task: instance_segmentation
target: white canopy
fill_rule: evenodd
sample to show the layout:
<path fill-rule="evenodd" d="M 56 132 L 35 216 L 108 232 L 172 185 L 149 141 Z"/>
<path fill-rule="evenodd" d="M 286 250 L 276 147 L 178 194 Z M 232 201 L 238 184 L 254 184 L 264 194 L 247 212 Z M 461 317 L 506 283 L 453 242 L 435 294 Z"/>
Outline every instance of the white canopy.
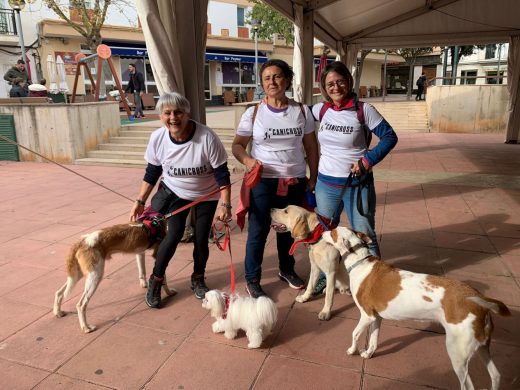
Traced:
<path fill-rule="evenodd" d="M 313 60 L 312 38 L 315 37 L 340 54 L 348 66 L 354 64 L 358 49 L 366 48 L 385 48 L 443 46 L 511 42 L 509 53 L 518 53 L 515 37 L 520 36 L 520 0 L 514 0 L 343 0 L 263 0 L 299 26 L 297 45 L 301 44 L 302 62 L 296 56 L 297 68 L 302 68 L 303 79 L 296 78 L 296 96 L 309 104 L 312 100 L 312 90 L 304 85 L 311 85 Z M 159 92 L 175 90 L 185 94 L 192 104 L 192 115 L 195 119 L 204 120 L 204 54 L 206 41 L 207 11 L 208 0 L 193 0 L 190 7 L 182 0 L 143 0 L 136 2 Z M 507 140 L 517 140 L 520 126 L 520 99 L 519 76 L 514 74 L 520 71 L 518 66 L 509 66 L 508 73 L 511 94 L 517 92 L 510 104 Z M 509 63 L 517 64 L 516 59 Z"/>
<path fill-rule="evenodd" d="M 307 4 L 304 8 L 304 12 L 312 12 L 314 16 L 314 36 L 330 47 L 336 47 L 338 42 L 344 44 L 359 44 L 361 48 L 387 48 L 437 46 L 507 42 L 510 36 L 520 35 L 520 2 L 516 0 L 368 0 L 361 1 L 347 0 L 314 0 L 310 1 L 294 0 L 263 0 L 268 4 L 294 21 L 293 4 Z"/>

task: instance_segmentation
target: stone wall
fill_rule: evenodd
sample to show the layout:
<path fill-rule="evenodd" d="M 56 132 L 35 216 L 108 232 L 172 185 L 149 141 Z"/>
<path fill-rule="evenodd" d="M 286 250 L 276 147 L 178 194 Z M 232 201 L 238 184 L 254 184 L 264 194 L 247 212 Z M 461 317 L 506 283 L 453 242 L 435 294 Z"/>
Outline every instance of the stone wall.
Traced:
<path fill-rule="evenodd" d="M 426 97 L 430 127 L 430 132 L 465 133 L 505 133 L 507 117 L 506 113 L 509 96 L 506 85 L 458 85 L 454 86 L 441 86 L 429 87 Z"/>
<path fill-rule="evenodd" d="M 65 104 L 9 104 L 0 106 L 0 113 L 14 115 L 16 134 L 18 143 L 31 149 L 50 159 L 62 163 L 73 163 L 75 159 L 85 157 L 88 151 L 96 149 L 97 144 L 107 142 L 110 137 L 117 135 L 120 129 L 120 121 L 119 104 L 115 102 L 93 102 L 89 103 Z M 19 148 L 20 161 L 35 161 L 42 162 L 43 159 L 24 149 Z"/>

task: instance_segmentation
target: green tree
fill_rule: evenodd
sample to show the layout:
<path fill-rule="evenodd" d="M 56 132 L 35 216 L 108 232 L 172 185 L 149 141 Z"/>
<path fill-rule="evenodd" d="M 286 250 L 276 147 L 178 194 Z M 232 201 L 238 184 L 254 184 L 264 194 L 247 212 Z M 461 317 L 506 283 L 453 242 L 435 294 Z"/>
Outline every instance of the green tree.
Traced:
<path fill-rule="evenodd" d="M 101 29 L 105 20 L 108 8 L 111 4 L 113 0 L 98 0 L 93 2 L 88 0 L 71 0 L 68 2 L 63 2 L 56 0 L 44 0 L 45 5 L 56 13 L 59 18 L 63 20 L 71 27 L 84 37 L 86 43 L 93 53 L 101 42 Z M 70 12 L 77 12 L 81 19 L 81 23 L 73 21 L 70 17 Z"/>
<path fill-rule="evenodd" d="M 292 45 L 294 42 L 294 30 L 293 23 L 284 16 L 259 0 L 250 0 L 254 4 L 250 13 L 247 14 L 246 22 L 250 25 L 253 19 L 261 23 L 258 27 L 258 38 L 265 40 L 272 40 L 273 35 L 276 34 L 282 35 L 288 45 Z M 252 29 L 251 30 L 252 37 L 254 33 Z"/>
<path fill-rule="evenodd" d="M 44 0 L 45 5 L 53 11 L 59 18 L 63 20 L 76 31 L 81 34 L 92 53 L 95 53 L 97 47 L 102 41 L 101 30 L 105 21 L 108 9 L 111 6 L 119 7 L 120 11 L 125 6 L 130 6 L 129 2 L 125 0 L 72 0 L 68 1 L 52 0 Z M 111 74 L 106 63 L 102 70 L 104 77 L 101 78 L 101 82 L 99 87 L 101 96 L 106 95 L 105 79 L 111 77 Z M 71 15 L 73 12 L 78 14 L 82 22 L 76 22 L 72 20 Z"/>
<path fill-rule="evenodd" d="M 396 50 L 395 52 L 405 59 L 406 62 L 409 66 L 409 73 L 407 87 L 407 96 L 409 100 L 412 94 L 413 84 L 413 69 L 415 65 L 417 58 L 418 57 L 423 55 L 428 54 L 433 52 L 433 48 L 429 47 L 424 47 L 422 48 L 401 48 Z"/>
<path fill-rule="evenodd" d="M 458 63 L 459 63 L 461 58 L 465 56 L 469 56 L 475 53 L 476 50 L 481 50 L 485 48 L 485 45 L 470 45 L 466 46 L 459 46 L 458 55 L 455 64 L 455 46 L 451 46 L 443 49 L 443 54 L 446 49 L 448 49 L 450 55 L 451 61 L 451 66 L 452 72 L 455 67 L 458 67 Z M 451 80 L 447 80 L 450 84 L 451 84 Z"/>

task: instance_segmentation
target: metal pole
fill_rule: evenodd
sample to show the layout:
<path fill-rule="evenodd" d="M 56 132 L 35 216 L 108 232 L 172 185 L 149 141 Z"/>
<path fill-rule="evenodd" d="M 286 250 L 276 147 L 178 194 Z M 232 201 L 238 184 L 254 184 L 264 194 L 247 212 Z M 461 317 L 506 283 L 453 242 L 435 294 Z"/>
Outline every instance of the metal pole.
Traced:
<path fill-rule="evenodd" d="M 144 73 L 145 90 L 146 93 L 148 93 L 147 77 L 146 64 L 146 58 L 147 57 L 143 56 Z"/>
<path fill-rule="evenodd" d="M 443 70 L 442 77 L 443 77 L 442 81 L 442 85 L 446 85 L 446 78 L 447 68 L 448 54 L 449 48 L 447 45 L 444 50 Z"/>
<path fill-rule="evenodd" d="M 15 9 L 16 14 L 16 18 L 18 26 L 19 33 L 20 39 L 21 53 L 22 55 L 21 57 L 25 63 L 26 59 L 26 50 L 24 44 L 23 33 L 21 20 L 20 13 L 20 9 Z M 28 76 L 30 80 L 30 75 L 28 75 Z"/>
<path fill-rule="evenodd" d="M 503 44 L 499 43 L 498 48 L 498 56 L 497 73 L 497 85 L 500 84 L 500 71 L 501 49 L 502 45 Z"/>
<path fill-rule="evenodd" d="M 259 99 L 260 98 L 258 74 L 258 27 L 255 27 L 254 32 L 255 30 L 255 98 Z"/>
<path fill-rule="evenodd" d="M 458 64 L 459 50 L 459 46 L 455 46 L 454 53 L 453 65 L 452 74 L 452 81 L 453 79 L 452 85 L 456 85 L 457 83 L 457 72 Z"/>
<path fill-rule="evenodd" d="M 383 84 L 383 94 L 382 101 L 385 101 L 386 94 L 386 90 L 387 66 L 387 49 L 385 49 L 384 67 Z"/>

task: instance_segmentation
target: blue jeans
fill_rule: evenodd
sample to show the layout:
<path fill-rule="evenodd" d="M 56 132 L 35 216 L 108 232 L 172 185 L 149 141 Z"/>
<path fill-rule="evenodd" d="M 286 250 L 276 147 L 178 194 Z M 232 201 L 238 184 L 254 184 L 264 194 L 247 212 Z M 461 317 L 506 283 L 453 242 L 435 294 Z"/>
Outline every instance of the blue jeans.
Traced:
<path fill-rule="evenodd" d="M 357 205 L 358 190 L 358 186 L 344 188 L 347 178 L 340 178 L 328 176 L 319 173 L 315 189 L 318 214 L 330 219 L 334 217 L 334 222 L 339 222 L 341 212 L 344 207 L 348 219 L 352 229 L 356 231 L 361 232 L 369 236 L 372 241 L 368 246 L 371 254 L 380 257 L 380 252 L 375 229 L 375 220 L 376 198 L 373 176 L 361 185 L 361 193 L 363 210 L 364 216 L 359 213 Z"/>
<path fill-rule="evenodd" d="M 246 281 L 260 281 L 262 271 L 261 267 L 264 255 L 265 244 L 269 233 L 271 222 L 270 212 L 271 208 L 284 208 L 290 205 L 301 205 L 303 200 L 306 184 L 306 178 L 299 178 L 297 184 L 289 186 L 288 194 L 285 196 L 280 196 L 276 195 L 278 183 L 278 179 L 274 178 L 262 178 L 259 184 L 251 190 L 250 199 L 250 206 L 248 212 L 248 234 L 246 246 L 245 263 L 245 277 Z M 276 234 L 279 263 L 279 267 L 280 271 L 285 273 L 294 271 L 294 267 L 295 261 L 293 256 L 289 255 L 289 251 L 291 246 L 294 241 L 289 232 Z"/>

